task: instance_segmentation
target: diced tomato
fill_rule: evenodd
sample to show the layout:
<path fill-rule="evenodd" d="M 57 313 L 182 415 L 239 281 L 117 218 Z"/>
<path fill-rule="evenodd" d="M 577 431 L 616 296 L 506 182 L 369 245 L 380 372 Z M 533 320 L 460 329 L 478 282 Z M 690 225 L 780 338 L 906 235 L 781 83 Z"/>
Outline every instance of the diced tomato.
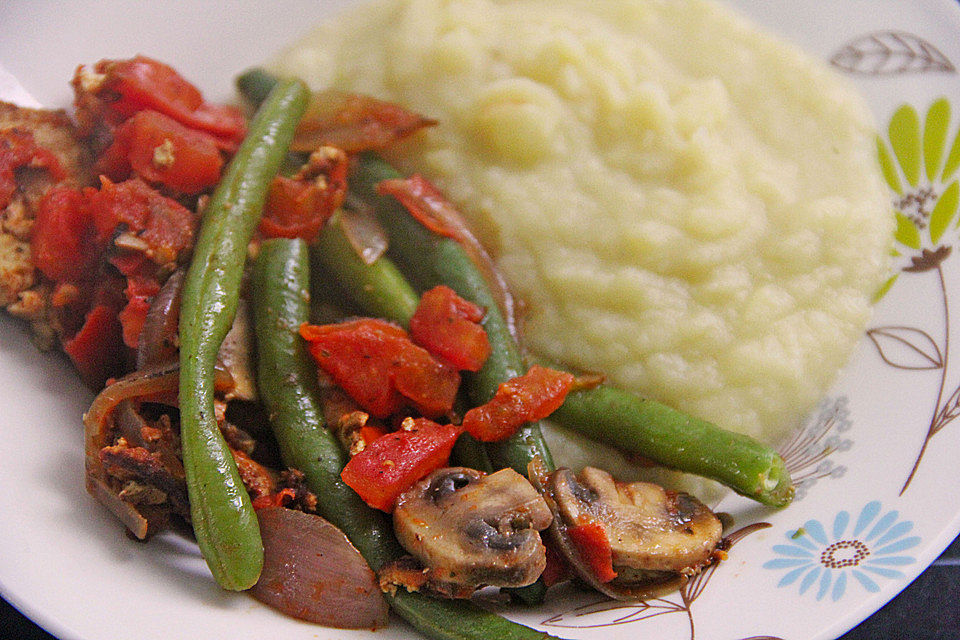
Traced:
<path fill-rule="evenodd" d="M 150 183 L 162 185 L 182 194 L 196 194 L 216 184 L 219 180 L 223 163 L 223 159 L 213 136 L 202 131 L 190 129 L 158 111 L 138 111 L 115 131 L 113 143 L 104 153 L 98 167 L 113 180 L 123 180 L 129 177 L 131 169 L 140 177 Z"/>
<path fill-rule="evenodd" d="M 110 256 L 108 260 L 121 274 L 128 277 L 151 273 L 155 270 L 156 265 L 146 256 L 140 252 L 127 251 Z"/>
<path fill-rule="evenodd" d="M 544 540 L 546 552 L 546 565 L 541 577 L 546 587 L 549 587 L 569 579 L 571 575 L 571 570 L 563 555 L 555 549 L 554 545 L 550 541 Z"/>
<path fill-rule="evenodd" d="M 388 433 L 368 444 L 366 448 L 351 459 L 341 472 L 341 477 L 369 506 L 388 512 L 392 511 L 397 497 L 416 482 L 437 469 L 446 465 L 454 445 L 463 429 L 453 425 L 440 425 L 424 418 L 413 419 L 413 429 Z"/>
<path fill-rule="evenodd" d="M 122 328 L 123 341 L 129 348 L 137 349 L 140 334 L 150 307 L 150 300 L 159 292 L 160 286 L 156 280 L 139 276 L 130 276 L 128 280 L 128 284 L 124 292 L 128 302 L 118 315 Z"/>
<path fill-rule="evenodd" d="M 293 502 L 296 498 L 296 491 L 288 487 L 270 494 L 259 495 L 252 499 L 252 507 L 257 511 L 265 509 L 280 507 L 284 507 Z"/>
<path fill-rule="evenodd" d="M 372 415 L 383 418 L 397 412 L 406 404 L 411 404 L 425 415 L 434 417 L 446 414 L 451 410 L 460 382 L 459 374 L 452 368 L 436 360 L 424 349 L 414 344 L 404 330 L 382 320 L 366 318 L 338 324 L 321 326 L 301 325 L 300 332 L 316 362 L 351 398 Z"/>
<path fill-rule="evenodd" d="M 261 234 L 269 238 L 301 238 L 309 242 L 313 241 L 324 223 L 334 211 L 327 205 L 327 199 L 315 182 L 307 182 L 279 176 L 272 181 L 259 227 Z"/>
<path fill-rule="evenodd" d="M 293 178 L 278 176 L 272 182 L 259 227 L 260 233 L 266 237 L 301 238 L 312 243 L 325 222 L 344 201 L 347 191 L 347 176 L 349 168 L 349 157 L 340 149 L 323 147 L 310 155 L 309 160 Z"/>
<path fill-rule="evenodd" d="M 418 222 L 435 234 L 454 239 L 459 239 L 457 231 L 447 224 L 445 210 L 453 207 L 440 190 L 419 174 L 414 174 L 409 177 L 385 180 L 378 183 L 376 192 L 381 195 L 389 195 L 397 199 Z"/>
<path fill-rule="evenodd" d="M 163 196 L 141 180 L 136 178 L 120 183 L 113 183 L 102 176 L 100 190 L 90 189 L 86 191 L 90 202 L 98 240 L 101 245 L 109 243 L 121 225 L 149 246 L 148 256 L 158 265 L 174 261 L 180 253 L 192 245 L 195 223 L 194 214 L 174 200 Z"/>
<path fill-rule="evenodd" d="M 121 362 L 120 356 L 122 344 L 121 337 L 121 328 L 115 308 L 108 304 L 98 303 L 87 313 L 83 324 L 77 333 L 63 344 L 64 349 L 78 370 L 83 380 L 93 389 L 101 389 L 108 378 L 119 373 Z"/>
<path fill-rule="evenodd" d="M 388 433 L 386 429 L 378 425 L 366 424 L 360 428 L 359 433 L 360 440 L 364 443 L 364 446 L 385 435 Z"/>
<path fill-rule="evenodd" d="M 291 149 L 295 151 L 311 151 L 322 146 L 333 146 L 351 154 L 384 148 L 436 122 L 394 104 L 363 95 L 329 90 L 315 93 L 298 127 Z"/>
<path fill-rule="evenodd" d="M 60 163 L 54 154 L 48 150 L 37 145 L 31 133 L 12 128 L 0 131 L 0 209 L 5 208 L 10 202 L 17 187 L 15 171 L 24 167 L 43 168 L 47 170 L 55 181 L 60 181 L 65 177 L 65 173 Z"/>
<path fill-rule="evenodd" d="M 131 348 L 137 348 L 139 340 L 139 336 L 142 330 L 150 305 L 149 301 L 142 297 L 133 297 L 118 315 L 118 319 L 122 328 L 122 335 L 124 344 Z"/>
<path fill-rule="evenodd" d="M 403 337 L 403 331 L 397 327 L 378 321 L 357 321 L 338 325 L 302 325 L 300 332 L 317 364 L 333 378 L 335 383 L 345 390 L 350 397 L 371 414 L 378 417 L 386 417 L 403 407 L 403 399 L 391 383 L 390 374 L 395 340 Z"/>
<path fill-rule="evenodd" d="M 414 344 L 407 337 L 399 346 L 399 361 L 393 369 L 393 383 L 398 391 L 412 402 L 413 406 L 424 415 L 431 417 L 439 417 L 447 414 L 451 411 L 461 380 L 459 373 L 453 368 L 437 360 L 424 349 Z"/>
<path fill-rule="evenodd" d="M 582 559 L 595 577 L 602 583 L 609 582 L 618 576 L 612 565 L 612 552 L 609 540 L 604 527 L 598 520 L 587 520 L 567 529 L 567 533 L 571 541 L 576 547 Z"/>
<path fill-rule="evenodd" d="M 113 92 L 119 97 L 109 104 L 110 108 L 125 118 L 139 111 L 152 110 L 160 112 L 188 127 L 215 135 L 220 144 L 228 148 L 235 148 L 244 137 L 246 130 L 246 123 L 240 111 L 232 106 L 213 105 L 206 102 L 199 90 L 168 65 L 143 56 L 138 56 L 128 60 L 102 60 L 94 66 L 97 73 L 106 75 L 100 93 Z"/>
<path fill-rule="evenodd" d="M 97 252 L 95 247 L 93 222 L 87 198 L 79 191 L 64 187 L 53 187 L 47 193 L 38 206 L 31 238 L 31 251 L 33 263 L 44 275 L 55 281 L 76 281 L 85 277 L 96 262 Z"/>
<path fill-rule="evenodd" d="M 575 377 L 571 374 L 535 365 L 524 375 L 514 378 L 500 385 L 492 399 L 486 403 L 467 412 L 464 417 L 463 426 L 471 435 L 480 440 L 488 442 L 506 439 L 525 423 L 545 418 L 559 408 L 574 384 Z"/>
<path fill-rule="evenodd" d="M 417 309 L 410 321 L 410 335 L 414 341 L 424 347 L 432 354 L 446 361 L 459 370 L 478 371 L 489 356 L 491 349 L 487 335 L 480 323 L 485 314 L 482 308 L 458 296 L 450 287 L 440 285 L 423 293 Z"/>

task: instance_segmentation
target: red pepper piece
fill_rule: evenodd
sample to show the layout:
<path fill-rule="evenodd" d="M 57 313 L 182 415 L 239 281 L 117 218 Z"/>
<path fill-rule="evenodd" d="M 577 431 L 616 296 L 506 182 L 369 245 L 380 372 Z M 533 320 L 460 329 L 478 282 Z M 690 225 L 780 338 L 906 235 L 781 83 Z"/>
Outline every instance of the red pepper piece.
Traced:
<path fill-rule="evenodd" d="M 612 565 L 612 552 L 609 540 L 604 527 L 600 522 L 593 520 L 588 520 L 577 525 L 567 528 L 567 534 L 571 541 L 576 547 L 582 559 L 591 572 L 600 582 L 605 583 L 610 581 L 617 577 Z"/>
<path fill-rule="evenodd" d="M 47 277 L 57 282 L 78 281 L 87 276 L 95 263 L 97 252 L 94 241 L 93 221 L 87 198 L 79 191 L 63 187 L 54 187 L 48 191 L 38 206 L 31 238 L 31 252 L 34 265 Z"/>
<path fill-rule="evenodd" d="M 122 117 L 129 117 L 138 111 L 155 110 L 168 116 L 188 127 L 215 135 L 221 146 L 234 150 L 246 133 L 246 123 L 240 111 L 232 106 L 213 105 L 206 102 L 199 90 L 171 67 L 158 61 L 142 56 L 127 60 L 102 60 L 95 65 L 96 72 L 105 75 L 103 86 L 98 93 L 102 95 L 108 91 L 115 92 L 119 97 L 108 106 Z"/>
<path fill-rule="evenodd" d="M 149 183 L 162 185 L 182 194 L 196 194 L 216 184 L 220 178 L 223 161 L 220 151 L 213 136 L 202 131 L 190 129 L 171 118 L 156 111 L 140 111 L 133 115 L 116 130 L 113 143 L 104 153 L 99 165 L 102 171 L 113 180 L 123 180 L 130 176 L 130 169 Z"/>
<path fill-rule="evenodd" d="M 410 321 L 410 335 L 414 341 L 424 347 L 431 353 L 449 363 L 459 370 L 478 371 L 489 356 L 491 349 L 487 335 L 480 323 L 485 313 L 481 307 L 460 297 L 450 287 L 440 285 L 424 293 L 416 311 Z"/>
<path fill-rule="evenodd" d="M 70 358 L 84 380 L 92 389 L 99 390 L 110 377 L 118 373 L 121 361 L 120 354 L 122 345 L 121 336 L 121 328 L 115 308 L 108 304 L 98 303 L 87 313 L 83 324 L 77 333 L 63 344 L 63 348 Z"/>
<path fill-rule="evenodd" d="M 25 167 L 45 168 L 56 182 L 65 178 L 65 173 L 60 163 L 54 154 L 48 150 L 37 145 L 31 133 L 14 129 L 7 129 L 0 132 L 0 209 L 5 208 L 10 202 L 17 187 L 15 170 Z"/>
<path fill-rule="evenodd" d="M 561 406 L 567 394 L 573 386 L 575 380 L 574 375 L 535 365 L 525 375 L 514 378 L 500 385 L 492 399 L 486 403 L 467 412 L 464 417 L 463 426 L 473 436 L 482 441 L 491 442 L 506 439 L 524 424 L 547 417 Z"/>
<path fill-rule="evenodd" d="M 369 506 L 388 512 L 392 511 L 397 497 L 416 482 L 435 470 L 447 465 L 451 451 L 462 429 L 454 425 L 440 425 L 424 418 L 410 419 L 412 428 L 389 433 L 368 444 L 365 449 L 353 457 L 343 469 L 341 477 Z"/>
<path fill-rule="evenodd" d="M 317 364 L 356 402 L 372 415 L 383 418 L 399 411 L 405 404 L 410 403 L 424 415 L 436 417 L 448 413 L 451 409 L 461 379 L 456 371 L 433 358 L 426 350 L 412 343 L 404 330 L 382 320 L 366 318 L 339 324 L 321 326 L 301 325 L 300 332 Z"/>

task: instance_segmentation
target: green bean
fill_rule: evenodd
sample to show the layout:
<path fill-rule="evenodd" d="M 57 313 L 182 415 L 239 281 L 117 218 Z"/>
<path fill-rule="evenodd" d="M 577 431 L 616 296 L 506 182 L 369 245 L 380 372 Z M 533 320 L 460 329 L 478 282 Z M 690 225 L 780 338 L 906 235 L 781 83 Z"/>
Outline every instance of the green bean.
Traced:
<path fill-rule="evenodd" d="M 444 283 L 464 298 L 477 304 L 487 310 L 483 322 L 492 349 L 491 354 L 480 371 L 464 378 L 472 401 L 477 406 L 492 398 L 500 384 L 525 372 L 519 349 L 484 278 L 461 245 L 452 239 L 435 235 L 414 219 L 394 198 L 377 195 L 375 186 L 383 180 L 398 178 L 399 174 L 390 166 L 372 154 L 364 154 L 357 166 L 353 186 L 366 199 L 374 203 L 381 223 L 388 231 L 391 249 L 407 272 L 416 274 L 426 287 Z M 525 425 L 506 441 L 488 444 L 487 449 L 495 468 L 511 467 L 526 476 L 528 462 L 538 455 L 549 469 L 553 469 L 553 462 L 537 422 Z"/>
<path fill-rule="evenodd" d="M 220 344 L 233 322 L 248 242 L 258 221 L 269 184 L 288 147 L 296 125 L 306 105 L 307 91 L 301 82 L 279 82 L 252 122 L 247 136 L 231 162 L 205 210 L 193 256 L 184 284 L 180 321 L 180 384 L 181 436 L 192 523 L 200 549 L 217 582 L 226 589 L 239 590 L 251 587 L 257 580 L 264 560 L 257 520 L 231 454 L 214 418 L 214 368 Z"/>
<path fill-rule="evenodd" d="M 339 471 L 346 459 L 335 439 L 324 426 L 318 399 L 314 370 L 297 329 L 309 314 L 309 261 L 304 243 L 299 240 L 274 239 L 264 243 L 254 264 L 251 286 L 258 351 L 258 385 L 265 404 L 285 463 L 303 470 L 310 488 L 318 495 L 320 513 L 343 531 L 376 572 L 402 554 L 386 515 L 368 507 L 340 480 Z M 399 615 L 428 636 L 442 640 L 483 640 L 490 638 L 517 640 L 541 640 L 551 636 L 514 623 L 465 601 L 443 600 L 401 590 L 386 596 L 391 606 Z"/>
<path fill-rule="evenodd" d="M 255 67 L 247 70 L 242 73 L 237 77 L 236 82 L 237 87 L 240 92 L 249 102 L 255 106 L 259 106 L 267 97 L 278 81 L 277 77 L 262 68 Z"/>
<path fill-rule="evenodd" d="M 564 403 L 549 419 L 593 439 L 607 443 L 624 451 L 636 453 L 672 468 L 714 479 L 743 495 L 766 505 L 778 507 L 786 506 L 792 500 L 794 488 L 783 460 L 773 449 L 748 436 L 721 429 L 710 422 L 692 417 L 656 401 L 639 397 L 607 385 L 569 393 Z"/>
<path fill-rule="evenodd" d="M 344 531 L 348 538 L 363 540 L 357 547 L 365 557 L 393 557 L 400 551 L 389 532 L 389 524 L 382 514 L 366 507 L 358 495 L 341 480 L 340 473 L 347 461 L 334 436 L 324 425 L 323 412 L 319 398 L 316 369 L 298 332 L 300 324 L 307 321 L 309 313 L 309 258 L 306 244 L 301 240 L 273 239 L 264 242 L 254 263 L 251 281 L 251 288 L 257 348 L 257 385 L 285 464 L 303 472 L 312 491 L 322 499 L 318 503 L 319 513 Z M 373 564 L 383 564 L 385 559 Z"/>
<path fill-rule="evenodd" d="M 392 320 L 404 326 L 408 324 L 419 303 L 419 297 L 392 262 L 385 259 L 378 259 L 369 264 L 359 257 L 346 236 L 342 226 L 341 213 L 337 213 L 325 226 L 319 235 L 313 247 L 314 256 L 330 271 L 336 273 L 339 283 L 364 310 L 367 314 Z"/>

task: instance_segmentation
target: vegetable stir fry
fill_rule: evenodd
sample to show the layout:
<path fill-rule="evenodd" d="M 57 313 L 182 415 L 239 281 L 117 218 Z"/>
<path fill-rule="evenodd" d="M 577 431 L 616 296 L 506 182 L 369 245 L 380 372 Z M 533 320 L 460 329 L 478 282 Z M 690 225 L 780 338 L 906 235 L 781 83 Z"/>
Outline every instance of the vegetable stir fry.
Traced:
<path fill-rule="evenodd" d="M 5 284 L 5 305 L 59 343 L 86 382 L 99 393 L 85 416 L 87 489 L 141 540 L 178 523 L 188 524 L 216 581 L 226 589 L 241 590 L 290 615 L 331 626 L 373 628 L 387 624 L 387 605 L 422 632 L 437 638 L 542 638 L 542 634 L 489 613 L 468 600 L 478 588 L 501 587 L 523 602 L 541 602 L 548 586 L 574 578 L 614 598 L 648 597 L 676 586 L 723 557 L 720 520 L 695 498 L 646 483 L 620 483 L 604 470 L 556 468 L 538 424 L 548 418 L 660 464 L 709 477 L 768 506 L 788 505 L 793 490 L 779 455 L 760 443 L 603 384 L 603 375 L 572 372 L 524 358 L 508 288 L 452 204 L 423 176 L 402 177 L 374 153 L 439 122 L 369 97 L 327 92 L 311 94 L 297 79 L 278 80 L 258 69 L 241 75 L 237 86 L 257 111 L 249 122 L 237 108 L 208 103 L 194 86 L 163 63 L 142 56 L 79 68 L 75 77 L 76 124 L 58 119 L 83 161 L 65 164 L 62 145 L 43 146 L 35 114 L 21 109 L 22 125 L 0 129 L 0 205 L 29 211 L 27 274 L 20 285 Z"/>

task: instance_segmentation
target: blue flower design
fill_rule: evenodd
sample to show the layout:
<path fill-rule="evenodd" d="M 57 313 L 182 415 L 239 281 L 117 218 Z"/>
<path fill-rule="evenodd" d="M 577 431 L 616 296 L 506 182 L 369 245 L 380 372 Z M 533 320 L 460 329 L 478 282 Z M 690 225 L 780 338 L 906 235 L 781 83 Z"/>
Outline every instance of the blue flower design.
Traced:
<path fill-rule="evenodd" d="M 892 510 L 881 515 L 882 507 L 880 501 L 872 501 L 865 505 L 854 521 L 846 510 L 837 513 L 829 530 L 818 520 L 809 520 L 799 529 L 787 533 L 788 544 L 777 544 L 771 548 L 778 557 L 768 561 L 762 566 L 767 569 L 786 571 L 778 583 L 777 587 L 786 587 L 798 583 L 801 596 L 816 585 L 816 600 L 822 600 L 828 593 L 833 601 L 838 601 L 845 593 L 851 576 L 868 592 L 880 591 L 877 579 L 905 579 L 906 575 L 897 568 L 914 563 L 916 558 L 902 553 L 920 544 L 920 537 L 907 535 L 913 528 L 912 521 L 900 520 L 898 511 Z"/>

